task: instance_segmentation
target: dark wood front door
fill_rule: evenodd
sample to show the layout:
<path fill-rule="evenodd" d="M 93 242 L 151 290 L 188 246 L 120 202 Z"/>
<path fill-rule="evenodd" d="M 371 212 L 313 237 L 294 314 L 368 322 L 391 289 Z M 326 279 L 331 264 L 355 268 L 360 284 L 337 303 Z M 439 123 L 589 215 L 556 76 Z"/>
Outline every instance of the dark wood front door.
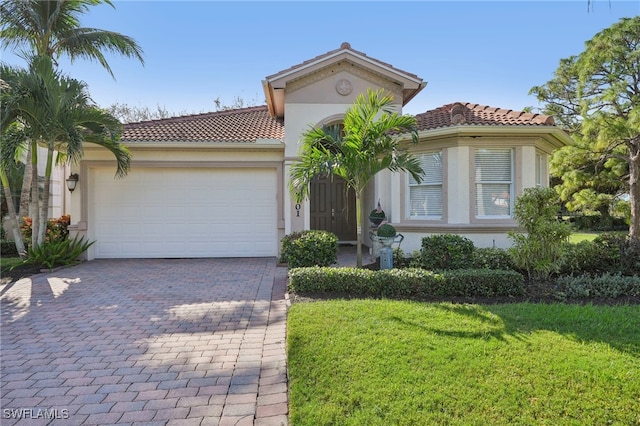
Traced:
<path fill-rule="evenodd" d="M 325 230 L 331 232 L 337 235 L 340 241 L 356 241 L 356 223 L 355 194 L 352 189 L 347 190 L 346 182 L 341 178 L 335 176 L 331 177 L 317 177 L 312 181 L 310 191 L 310 229 Z"/>

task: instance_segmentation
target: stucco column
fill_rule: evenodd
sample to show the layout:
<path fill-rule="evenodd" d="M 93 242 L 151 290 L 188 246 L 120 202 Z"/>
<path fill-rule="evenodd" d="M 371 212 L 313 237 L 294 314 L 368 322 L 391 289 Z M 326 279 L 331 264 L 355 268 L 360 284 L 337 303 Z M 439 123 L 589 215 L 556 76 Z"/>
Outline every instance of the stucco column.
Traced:
<path fill-rule="evenodd" d="M 310 225 L 309 210 L 309 200 L 307 199 L 300 203 L 296 203 L 289 190 L 290 168 L 296 162 L 291 160 L 286 160 L 284 164 L 284 195 L 283 193 L 284 207 L 285 235 L 294 232 L 309 229 Z"/>

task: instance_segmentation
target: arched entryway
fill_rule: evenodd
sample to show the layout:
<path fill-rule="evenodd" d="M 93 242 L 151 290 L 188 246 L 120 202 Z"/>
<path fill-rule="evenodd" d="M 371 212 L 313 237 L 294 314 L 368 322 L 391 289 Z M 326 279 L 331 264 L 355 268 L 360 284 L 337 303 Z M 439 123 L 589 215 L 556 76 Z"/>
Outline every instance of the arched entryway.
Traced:
<path fill-rule="evenodd" d="M 310 190 L 310 229 L 325 230 L 336 234 L 341 242 L 352 241 L 356 241 L 356 221 L 355 194 L 352 189 L 348 189 L 346 183 L 342 178 L 335 176 L 323 176 L 315 178 L 311 183 Z"/>

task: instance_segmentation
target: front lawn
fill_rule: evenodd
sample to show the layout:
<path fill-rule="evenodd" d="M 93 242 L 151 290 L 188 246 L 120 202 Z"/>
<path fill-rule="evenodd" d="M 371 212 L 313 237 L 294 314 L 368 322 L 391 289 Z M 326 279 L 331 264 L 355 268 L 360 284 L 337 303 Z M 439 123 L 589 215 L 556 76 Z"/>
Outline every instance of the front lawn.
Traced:
<path fill-rule="evenodd" d="M 288 320 L 288 352 L 290 379 L 290 416 L 293 425 L 404 425 L 427 424 L 466 425 L 495 424 L 640 424 L 640 307 L 545 304 L 463 305 L 447 303 L 426 303 L 382 300 L 333 300 L 324 302 L 296 303 L 291 307 Z"/>
<path fill-rule="evenodd" d="M 569 238 L 569 242 L 574 244 L 578 243 L 582 241 L 592 241 L 601 233 L 572 233 Z"/>

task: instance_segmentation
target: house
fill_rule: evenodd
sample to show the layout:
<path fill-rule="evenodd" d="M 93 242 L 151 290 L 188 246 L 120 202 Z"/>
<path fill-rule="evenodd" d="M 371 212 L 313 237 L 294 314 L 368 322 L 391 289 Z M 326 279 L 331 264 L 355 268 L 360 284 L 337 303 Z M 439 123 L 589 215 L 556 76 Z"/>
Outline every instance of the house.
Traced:
<path fill-rule="evenodd" d="M 95 241 L 88 254 L 88 258 L 152 257 L 156 258 L 277 256 L 281 237 L 291 232 L 306 229 L 325 229 L 336 233 L 342 241 L 355 241 L 355 199 L 339 179 L 317 179 L 311 186 L 310 200 L 296 205 L 287 188 L 289 169 L 298 159 L 299 137 L 310 125 L 337 124 L 360 92 L 381 88 L 393 95 L 398 112 L 427 85 L 420 77 L 373 58 L 343 43 L 339 48 L 269 76 L 263 82 L 267 105 L 262 106 L 127 124 L 122 139 L 134 156 L 128 177 L 114 180 L 115 165 L 108 151 L 87 145 L 83 161 L 72 170 L 80 175 L 79 188 L 71 196 L 72 231 Z M 569 141 L 568 136 L 547 116 L 457 102 L 417 115 L 419 142 L 413 146 L 406 137 L 410 150 L 419 157 L 427 177 L 419 184 L 403 173 L 382 172 L 375 177 L 364 197 L 365 214 L 380 201 L 389 219 L 405 237 L 404 250 L 419 248 L 422 236 L 440 233 L 456 233 L 470 238 L 478 246 L 509 246 L 506 232 L 517 228 L 512 216 L 514 198 L 527 187 L 548 185 L 548 157 L 551 152 Z"/>

